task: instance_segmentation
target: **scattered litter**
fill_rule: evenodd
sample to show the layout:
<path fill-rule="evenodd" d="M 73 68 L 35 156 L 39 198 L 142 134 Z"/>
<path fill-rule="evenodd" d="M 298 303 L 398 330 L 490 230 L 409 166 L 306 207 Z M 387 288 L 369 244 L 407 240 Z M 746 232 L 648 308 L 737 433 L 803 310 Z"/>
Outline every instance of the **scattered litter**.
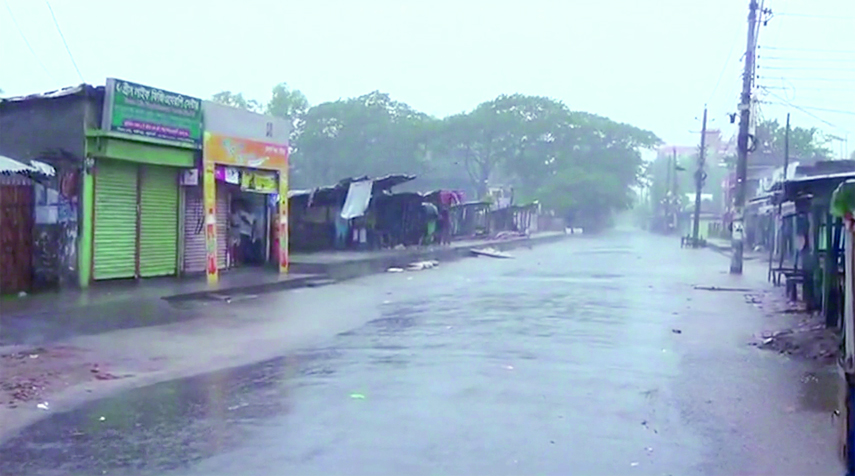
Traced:
<path fill-rule="evenodd" d="M 514 367 L 510 365 L 507 365 L 504 367 L 508 370 L 514 370 Z"/>
<path fill-rule="evenodd" d="M 484 256 L 496 258 L 501 258 L 506 259 L 513 258 L 513 256 L 507 253 L 502 252 L 493 248 L 483 248 L 479 249 L 473 249 L 469 251 L 476 256 Z"/>
<path fill-rule="evenodd" d="M 104 421 L 107 419 L 103 416 L 101 416 L 100 418 L 99 416 L 99 421 Z"/>
<path fill-rule="evenodd" d="M 631 467 L 635 467 L 639 465 L 639 463 L 637 462 L 631 462 L 630 465 Z"/>
<path fill-rule="evenodd" d="M 408 265 L 407 269 L 411 271 L 415 271 L 427 269 L 431 269 L 439 265 L 438 261 L 432 260 L 425 261 L 415 262 Z"/>
<path fill-rule="evenodd" d="M 404 271 L 402 268 L 394 267 L 392 267 L 388 269 L 387 272 L 394 273 L 400 273 Z"/>
<path fill-rule="evenodd" d="M 673 330 L 672 328 L 672 333 L 677 334 L 681 334 L 682 332 L 682 330 L 675 328 Z"/>
<path fill-rule="evenodd" d="M 746 288 L 731 288 L 727 287 L 707 286 L 694 286 L 693 289 L 698 290 L 714 291 L 733 292 L 749 292 L 753 290 Z"/>
<path fill-rule="evenodd" d="M 645 450 L 647 453 L 651 453 L 653 452 L 653 448 L 651 447 L 646 447 Z"/>
<path fill-rule="evenodd" d="M 350 396 L 353 399 L 358 399 L 363 400 L 366 398 L 364 394 L 358 393 L 351 393 Z"/>
<path fill-rule="evenodd" d="M 389 304 L 392 302 L 389 300 L 385 300 L 382 302 L 385 306 L 385 304 Z"/>
<path fill-rule="evenodd" d="M 36 405 L 38 409 L 45 410 L 49 410 L 49 403 L 46 401 Z"/>
<path fill-rule="evenodd" d="M 446 326 L 446 328 L 447 330 L 452 329 L 453 326 Z"/>
<path fill-rule="evenodd" d="M 27 292 L 23 291 L 21 291 L 18 293 L 18 297 L 21 298 L 27 297 Z"/>
<path fill-rule="evenodd" d="M 234 405 L 226 408 L 230 411 L 233 411 L 243 407 L 245 407 L 249 405 L 246 403 L 240 403 L 242 404 Z"/>
<path fill-rule="evenodd" d="M 39 354 L 30 354 L 29 357 L 31 359 L 37 359 L 39 356 Z"/>

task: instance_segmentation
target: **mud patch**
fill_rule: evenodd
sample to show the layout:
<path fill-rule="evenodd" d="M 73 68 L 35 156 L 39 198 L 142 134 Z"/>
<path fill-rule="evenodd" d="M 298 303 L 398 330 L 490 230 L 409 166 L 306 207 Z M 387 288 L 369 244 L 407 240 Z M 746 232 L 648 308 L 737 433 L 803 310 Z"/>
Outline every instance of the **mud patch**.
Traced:
<path fill-rule="evenodd" d="M 802 319 L 800 323 L 792 328 L 761 334 L 759 342 L 751 343 L 761 349 L 774 351 L 784 354 L 805 359 L 817 361 L 824 364 L 831 364 L 835 362 L 839 354 L 841 341 L 838 335 L 813 316 L 809 316 Z"/>
<path fill-rule="evenodd" d="M 86 351 L 75 347 L 59 345 L 48 348 L 42 347 L 0 355 L 0 364 L 2 368 L 2 379 L 0 379 L 0 405 L 10 408 L 15 408 L 21 405 L 33 405 L 49 401 L 49 396 L 68 387 L 89 381 L 112 380 L 122 378 L 102 368 L 96 363 L 87 362 Z"/>

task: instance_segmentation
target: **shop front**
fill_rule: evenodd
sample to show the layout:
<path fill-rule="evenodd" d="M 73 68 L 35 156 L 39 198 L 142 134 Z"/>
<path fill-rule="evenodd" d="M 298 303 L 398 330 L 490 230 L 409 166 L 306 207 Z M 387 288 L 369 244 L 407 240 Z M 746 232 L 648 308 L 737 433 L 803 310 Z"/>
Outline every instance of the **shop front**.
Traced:
<path fill-rule="evenodd" d="M 87 176 L 84 180 L 84 242 L 91 243 L 91 261 L 89 268 L 92 281 L 176 275 L 179 269 L 180 199 L 179 176 L 186 170 L 194 168 L 201 140 L 201 100 L 119 80 L 109 79 L 106 86 L 102 130 L 87 132 Z"/>
<path fill-rule="evenodd" d="M 278 192 L 278 172 L 257 170 L 214 164 L 215 197 L 217 268 L 221 270 L 237 267 L 260 265 L 276 260 L 271 253 L 276 230 L 273 225 L 277 208 L 275 198 Z M 201 273 L 205 271 L 206 256 L 204 198 L 203 188 L 194 169 L 183 175 L 181 183 L 185 198 L 183 264 L 182 272 L 186 274 Z"/>
<path fill-rule="evenodd" d="M 219 270 L 237 267 L 274 264 L 280 272 L 286 272 L 288 265 L 288 233 L 287 208 L 288 146 L 287 139 L 291 126 L 284 120 L 232 108 L 209 102 L 204 102 L 205 131 L 203 143 L 201 189 L 202 200 L 201 233 L 205 241 L 205 258 L 203 264 L 209 282 L 217 282 Z M 194 202 L 192 214 L 196 219 L 193 231 L 199 230 L 199 210 Z M 194 244 L 193 269 L 199 269 L 198 244 Z M 185 239 L 185 263 L 189 254 L 188 243 Z M 185 208 L 187 215 L 191 214 L 190 208 Z M 193 197 L 199 193 L 194 189 Z M 190 225 L 185 222 L 185 230 Z"/>

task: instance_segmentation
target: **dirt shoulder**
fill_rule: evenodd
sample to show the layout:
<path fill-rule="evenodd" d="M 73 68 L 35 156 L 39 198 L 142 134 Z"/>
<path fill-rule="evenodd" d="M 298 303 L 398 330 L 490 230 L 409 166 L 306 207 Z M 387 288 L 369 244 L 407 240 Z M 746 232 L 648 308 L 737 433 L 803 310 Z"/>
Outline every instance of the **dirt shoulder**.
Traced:
<path fill-rule="evenodd" d="M 801 359 L 814 361 L 824 364 L 834 364 L 840 354 L 841 339 L 836 331 L 826 328 L 822 313 L 806 311 L 803 303 L 790 301 L 786 298 L 783 288 L 773 288 L 765 293 L 746 294 L 746 300 L 760 309 L 777 324 L 773 328 L 762 331 L 755 336 L 756 340 L 750 344 L 762 349 L 772 351 Z"/>

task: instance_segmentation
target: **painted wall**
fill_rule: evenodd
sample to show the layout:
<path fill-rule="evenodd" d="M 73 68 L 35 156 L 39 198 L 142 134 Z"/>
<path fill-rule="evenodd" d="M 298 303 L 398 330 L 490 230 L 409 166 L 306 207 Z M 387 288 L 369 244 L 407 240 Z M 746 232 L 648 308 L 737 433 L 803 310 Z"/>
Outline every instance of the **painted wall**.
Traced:
<path fill-rule="evenodd" d="M 0 101 L 0 153 L 22 161 L 34 159 L 48 163 L 56 169 L 57 175 L 34 186 L 35 204 L 34 215 L 33 286 L 35 290 L 56 287 L 76 286 L 78 282 L 78 242 L 80 214 L 79 200 L 85 144 L 84 128 L 87 105 L 97 94 L 96 88 L 85 86 L 55 93 Z"/>
<path fill-rule="evenodd" d="M 249 111 L 222 105 L 211 101 L 203 101 L 204 128 L 206 132 L 269 143 L 284 145 L 288 144 L 291 130 L 291 125 L 288 120 L 259 114 Z"/>

